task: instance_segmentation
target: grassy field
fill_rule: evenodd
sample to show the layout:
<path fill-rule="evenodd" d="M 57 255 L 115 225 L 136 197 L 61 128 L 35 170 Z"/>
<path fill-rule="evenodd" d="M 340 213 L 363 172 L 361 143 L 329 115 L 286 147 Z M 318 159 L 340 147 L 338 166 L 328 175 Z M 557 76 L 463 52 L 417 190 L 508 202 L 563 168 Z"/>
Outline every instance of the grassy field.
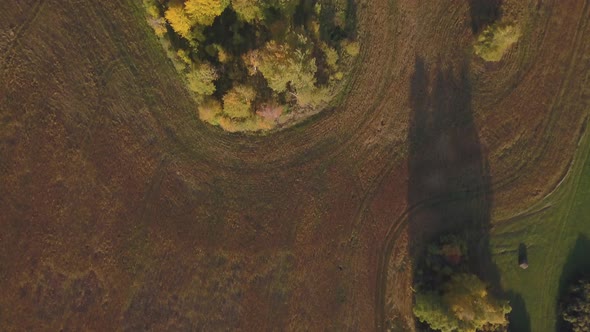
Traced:
<path fill-rule="evenodd" d="M 590 266 L 590 205 L 590 136 L 587 132 L 581 143 L 572 167 L 565 179 L 554 192 L 522 215 L 500 223 L 495 227 L 492 237 L 492 250 L 495 261 L 501 271 L 502 286 L 512 297 L 514 303 L 513 324 L 518 327 L 517 331 L 556 331 L 556 313 L 559 295 L 565 286 L 580 272 L 589 270 Z M 517 262 L 517 249 L 522 242 L 527 247 L 529 268 L 525 270 L 520 269 Z"/>
<path fill-rule="evenodd" d="M 376 295 L 389 298 L 404 319 L 411 323 L 411 278 L 401 270 L 409 262 L 405 242 L 393 230 L 433 197 L 408 198 L 410 188 L 419 193 L 431 172 L 461 180 L 460 167 L 420 167 L 435 164 L 419 156 L 458 156 L 451 166 L 475 165 L 470 188 L 481 183 L 492 188 L 494 202 L 481 201 L 495 223 L 536 202 L 553 188 L 569 165 L 586 110 L 579 101 L 588 99 L 588 71 L 588 1 L 511 1 L 523 11 L 523 38 L 500 63 L 491 66 L 471 57 L 472 32 L 469 2 L 359 1 L 361 60 L 340 107 L 327 110 L 292 128 L 268 137 L 247 137 L 227 133 L 199 122 L 193 101 L 152 32 L 137 1 L 79 1 L 33 0 L 0 2 L 0 230 L 0 329 L 10 331 L 33 330 L 310 330 L 368 331 L 380 328 L 384 301 L 375 301 Z M 514 254 L 496 255 L 503 269 L 506 289 L 521 276 L 541 270 L 541 260 L 549 253 L 565 263 L 576 234 L 573 222 L 563 229 L 563 251 L 535 250 L 556 241 L 530 235 L 530 270 L 516 270 Z M 528 224 L 554 228 L 550 235 L 558 236 L 559 224 L 525 221 L 498 225 L 507 243 L 494 242 L 497 248 L 513 251 L 522 239 L 509 240 L 510 226 L 518 232 Z M 430 121 L 412 128 L 410 119 L 429 115 L 433 108 L 419 103 L 423 93 L 442 115 L 461 104 L 465 108 L 451 121 Z M 418 138 L 413 149 L 409 138 L 410 130 L 435 132 Z M 553 310 L 549 305 L 536 309 L 530 304 L 531 318 Z M 458 72 L 467 56 L 470 83 Z M 392 279 L 385 268 L 388 257 L 399 273 Z M 571 202 L 556 193 L 553 204 Z M 533 288 L 521 294 L 527 301 L 535 295 Z M 574 206 L 568 220 L 583 212 Z M 554 271 L 559 280 L 562 266 Z"/>

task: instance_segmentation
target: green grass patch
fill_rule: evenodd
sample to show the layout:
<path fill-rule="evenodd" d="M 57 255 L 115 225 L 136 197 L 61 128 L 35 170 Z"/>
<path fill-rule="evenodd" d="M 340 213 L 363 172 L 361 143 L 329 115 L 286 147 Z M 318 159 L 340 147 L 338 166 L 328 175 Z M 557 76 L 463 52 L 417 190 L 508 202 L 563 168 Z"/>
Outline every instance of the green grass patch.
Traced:
<path fill-rule="evenodd" d="M 567 285 L 577 274 L 590 269 L 590 254 L 588 238 L 590 238 L 590 151 L 590 139 L 586 133 L 583 142 L 579 147 L 573 166 L 565 180 L 555 192 L 532 208 L 524 217 L 501 223 L 493 230 L 491 242 L 493 258 L 501 272 L 501 282 L 504 290 L 511 294 L 513 301 L 522 303 L 513 308 L 511 325 L 518 331 L 556 331 L 558 322 L 557 311 L 559 299 Z M 529 268 L 523 271 L 518 265 L 518 248 L 521 243 L 527 247 Z"/>

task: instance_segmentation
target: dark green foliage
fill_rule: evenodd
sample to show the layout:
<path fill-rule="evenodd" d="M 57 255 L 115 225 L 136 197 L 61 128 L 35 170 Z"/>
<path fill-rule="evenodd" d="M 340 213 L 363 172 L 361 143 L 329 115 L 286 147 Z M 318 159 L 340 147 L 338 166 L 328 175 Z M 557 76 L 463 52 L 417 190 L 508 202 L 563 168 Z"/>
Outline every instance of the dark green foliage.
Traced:
<path fill-rule="evenodd" d="M 467 246 L 465 240 L 455 235 L 446 235 L 441 237 L 435 242 L 431 243 L 426 249 L 424 258 L 417 272 L 416 287 L 433 290 L 448 281 L 453 274 L 461 272 L 468 272 L 466 261 L 467 253 Z"/>
<path fill-rule="evenodd" d="M 573 332 L 585 332 L 590 331 L 590 279 L 582 279 L 574 283 L 569 289 L 567 294 L 562 303 L 562 317 Z"/>
<path fill-rule="evenodd" d="M 442 237 L 427 247 L 424 256 L 417 269 L 414 288 L 416 292 L 415 304 L 413 310 L 417 319 L 435 330 L 450 332 L 473 331 L 499 331 L 508 325 L 506 315 L 512 310 L 507 301 L 496 299 L 488 290 L 488 285 L 469 270 L 466 240 L 453 234 Z"/>

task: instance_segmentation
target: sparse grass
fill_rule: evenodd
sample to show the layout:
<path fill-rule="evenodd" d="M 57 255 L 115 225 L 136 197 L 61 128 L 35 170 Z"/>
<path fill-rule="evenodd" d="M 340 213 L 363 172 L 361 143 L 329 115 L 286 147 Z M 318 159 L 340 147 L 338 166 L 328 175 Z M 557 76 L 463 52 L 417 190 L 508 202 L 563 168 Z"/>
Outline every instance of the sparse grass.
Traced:
<path fill-rule="evenodd" d="M 530 325 L 530 331 L 555 331 L 557 320 L 557 306 L 563 284 L 576 273 L 579 268 L 588 268 L 588 253 L 580 255 L 573 250 L 580 238 L 590 237 L 590 167 L 590 136 L 586 134 L 585 140 L 580 146 L 573 166 L 567 178 L 556 191 L 544 200 L 532 207 L 529 211 L 541 211 L 522 218 L 498 224 L 492 234 L 492 249 L 494 260 L 501 272 L 502 285 L 505 291 L 522 296 L 526 308 L 516 308 L 513 312 L 512 323 L 518 331 L 526 330 L 525 326 Z M 529 267 L 526 271 L 519 268 L 517 261 L 517 249 L 521 242 L 527 246 Z"/>

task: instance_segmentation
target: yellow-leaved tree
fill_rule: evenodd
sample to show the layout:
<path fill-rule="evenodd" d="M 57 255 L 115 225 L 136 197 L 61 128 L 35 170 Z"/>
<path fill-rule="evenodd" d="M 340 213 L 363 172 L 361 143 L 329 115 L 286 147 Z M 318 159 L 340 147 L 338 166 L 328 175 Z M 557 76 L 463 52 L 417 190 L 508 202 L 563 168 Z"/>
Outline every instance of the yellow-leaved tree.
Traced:
<path fill-rule="evenodd" d="M 445 332 L 474 332 L 485 326 L 506 326 L 508 322 L 506 316 L 511 310 L 509 303 L 495 298 L 488 293 L 486 284 L 475 275 L 466 273 L 458 273 L 442 286 L 442 293 L 430 291 L 417 293 L 413 310 L 419 320 L 428 324 L 433 329 Z"/>
<path fill-rule="evenodd" d="M 189 38 L 191 29 L 193 25 L 192 21 L 185 10 L 183 3 L 180 1 L 174 1 L 169 4 L 168 8 L 165 13 L 165 17 L 166 19 L 174 30 L 176 32 L 181 36 L 188 39 Z"/>
<path fill-rule="evenodd" d="M 210 64 L 205 62 L 199 65 L 195 65 L 187 75 L 189 89 L 196 93 L 199 98 L 212 95 L 216 90 L 214 82 L 218 77 L 214 67 Z"/>
<path fill-rule="evenodd" d="M 201 25 L 206 26 L 213 24 L 215 18 L 219 16 L 225 9 L 229 4 L 229 0 L 187 0 L 185 3 L 185 9 L 186 11 L 194 21 L 194 23 Z"/>

